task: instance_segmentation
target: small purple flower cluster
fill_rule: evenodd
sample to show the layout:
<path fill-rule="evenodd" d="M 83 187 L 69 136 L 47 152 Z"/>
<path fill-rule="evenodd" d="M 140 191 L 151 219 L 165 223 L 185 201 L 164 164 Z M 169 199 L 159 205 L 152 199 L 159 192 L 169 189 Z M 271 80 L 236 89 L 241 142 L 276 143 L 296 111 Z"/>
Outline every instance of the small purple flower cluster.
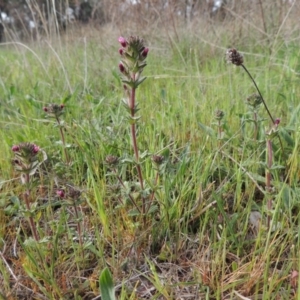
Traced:
<path fill-rule="evenodd" d="M 30 173 L 34 171 L 39 163 L 37 155 L 38 154 L 40 150 L 39 146 L 35 145 L 36 144 L 25 142 L 27 143 L 20 143 L 22 144 L 12 146 L 12 152 L 13 150 L 15 156 L 13 160 L 13 164 L 14 164 L 16 170 L 23 173 Z"/>
<path fill-rule="evenodd" d="M 124 85 L 133 88 L 137 88 L 139 84 L 143 82 L 145 78 L 140 78 L 141 73 L 146 65 L 145 59 L 146 59 L 150 48 L 145 47 L 144 40 L 136 36 L 131 36 L 127 39 L 121 36 L 118 40 L 122 48 L 119 49 L 119 53 L 121 56 L 121 61 L 119 64 L 119 69 L 122 74 L 122 81 Z"/>
<path fill-rule="evenodd" d="M 47 114 L 50 117 L 52 117 L 57 119 L 63 114 L 64 106 L 65 108 L 64 104 L 49 104 L 49 105 L 43 108 L 43 109 Z"/>

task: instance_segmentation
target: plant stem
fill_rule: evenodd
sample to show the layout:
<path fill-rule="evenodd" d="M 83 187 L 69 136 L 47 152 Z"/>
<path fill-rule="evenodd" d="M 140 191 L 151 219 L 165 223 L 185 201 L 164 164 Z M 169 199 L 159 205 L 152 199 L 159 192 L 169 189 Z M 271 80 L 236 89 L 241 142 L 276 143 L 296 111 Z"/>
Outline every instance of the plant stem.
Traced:
<path fill-rule="evenodd" d="M 155 189 L 154 189 L 151 194 L 150 198 L 150 202 L 148 208 L 147 207 L 147 212 L 148 212 L 151 206 L 151 204 L 154 198 L 155 194 Z M 158 170 L 155 177 L 154 186 L 155 187 L 157 186 L 160 175 L 160 173 Z"/>
<path fill-rule="evenodd" d="M 263 97 L 254 79 L 250 73 L 247 69 L 242 63 L 241 65 L 248 75 L 252 81 L 256 88 L 257 92 L 258 92 L 260 97 L 261 97 L 263 104 L 269 116 L 272 121 L 273 124 L 275 124 L 275 121 L 271 114 Z M 284 151 L 284 150 L 281 138 L 280 137 L 279 135 L 278 137 L 282 151 L 283 153 Z"/>
<path fill-rule="evenodd" d="M 30 194 L 30 190 L 28 186 L 29 186 L 30 179 L 30 175 L 28 174 L 24 174 L 25 178 L 25 182 L 27 186 L 27 189 L 25 193 L 24 192 L 24 196 L 26 207 L 29 213 L 30 213 L 30 203 L 29 198 Z M 29 216 L 29 222 L 31 229 L 33 235 L 36 241 L 39 241 L 39 238 L 34 221 L 32 217 L 33 216 Z"/>
<path fill-rule="evenodd" d="M 222 125 L 221 120 L 218 120 L 218 137 L 219 135 L 218 140 L 218 147 L 221 148 L 222 131 Z"/>
<path fill-rule="evenodd" d="M 66 158 L 66 162 L 68 165 L 70 161 L 69 158 L 68 153 L 66 147 L 65 139 L 64 134 L 60 121 L 58 117 L 56 117 L 56 120 L 59 126 L 60 133 L 62 142 L 63 143 L 65 158 Z"/>
<path fill-rule="evenodd" d="M 241 64 L 241 65 L 248 75 L 252 81 L 255 86 L 256 89 L 259 94 L 259 95 L 261 98 L 265 108 L 269 116 L 273 123 L 274 125 L 275 121 L 271 114 L 263 97 L 254 79 L 250 73 L 244 65 L 245 64 Z"/>
<path fill-rule="evenodd" d="M 76 204 L 74 200 L 73 199 L 73 204 L 74 208 L 77 221 L 77 228 L 79 237 L 79 241 L 82 251 L 82 256 L 84 260 L 84 253 L 83 242 L 82 238 L 81 227 L 79 219 L 79 216 Z"/>
<path fill-rule="evenodd" d="M 271 181 L 272 177 L 271 175 L 271 171 L 270 171 L 272 166 L 273 160 L 272 142 L 271 139 L 268 139 L 267 142 L 267 160 L 266 179 L 266 183 L 267 201 L 267 209 L 269 214 L 272 209 L 272 200 L 270 196 L 271 190 Z M 271 219 L 270 215 L 268 214 L 267 221 L 267 225 L 269 229 L 270 227 L 270 223 Z"/>
<path fill-rule="evenodd" d="M 131 125 L 131 133 L 133 146 L 136 162 L 136 166 L 138 174 L 140 185 L 142 192 L 144 189 L 143 178 L 141 168 L 139 162 L 139 156 L 137 144 L 136 134 L 135 119 L 134 121 L 135 113 L 135 94 L 136 88 L 132 87 L 129 99 L 129 105 L 131 116 L 133 120 L 132 124 Z M 142 205 L 142 213 L 145 214 L 145 206 L 146 206 L 144 197 L 142 197 L 143 204 Z M 133 74 L 133 82 L 135 79 L 135 74 Z"/>
<path fill-rule="evenodd" d="M 254 113 L 254 140 L 257 140 L 258 136 L 258 116 L 256 110 Z"/>
<path fill-rule="evenodd" d="M 122 186 L 124 189 L 125 187 L 125 186 L 122 180 L 115 169 L 113 169 L 113 171 L 116 175 L 117 178 L 119 182 Z M 140 214 L 141 212 L 132 196 L 129 193 L 128 196 L 129 197 L 131 201 L 134 205 Z M 122 200 L 120 198 L 119 200 L 122 205 L 124 204 Z"/>

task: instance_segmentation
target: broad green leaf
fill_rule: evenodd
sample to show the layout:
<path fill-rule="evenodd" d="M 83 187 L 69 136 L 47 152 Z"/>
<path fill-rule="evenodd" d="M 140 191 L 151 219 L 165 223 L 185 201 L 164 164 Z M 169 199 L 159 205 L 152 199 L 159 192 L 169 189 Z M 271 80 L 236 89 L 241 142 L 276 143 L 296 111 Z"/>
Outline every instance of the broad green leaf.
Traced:
<path fill-rule="evenodd" d="M 101 273 L 99 281 L 100 281 L 101 299 L 104 300 L 114 300 L 115 298 L 115 296 L 113 282 L 111 274 L 108 268 L 106 267 Z"/>

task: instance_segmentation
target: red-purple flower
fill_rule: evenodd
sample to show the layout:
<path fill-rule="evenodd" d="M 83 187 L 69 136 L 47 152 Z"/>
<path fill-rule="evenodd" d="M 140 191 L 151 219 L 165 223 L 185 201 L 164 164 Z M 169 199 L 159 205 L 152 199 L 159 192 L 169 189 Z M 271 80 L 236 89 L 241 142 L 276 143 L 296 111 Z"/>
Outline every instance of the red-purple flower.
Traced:
<path fill-rule="evenodd" d="M 65 196 L 65 194 L 63 190 L 57 190 L 56 193 L 57 196 L 61 198 L 64 198 Z"/>
<path fill-rule="evenodd" d="M 12 147 L 12 151 L 14 152 L 18 152 L 20 149 L 19 145 L 15 145 L 13 146 Z"/>
<path fill-rule="evenodd" d="M 35 145 L 33 147 L 33 153 L 36 154 L 38 153 L 40 149 L 39 146 Z"/>
<path fill-rule="evenodd" d="M 122 47 L 125 48 L 127 45 L 127 40 L 123 37 L 121 35 L 121 38 L 120 36 L 118 40 Z"/>
<path fill-rule="evenodd" d="M 279 119 L 281 118 L 276 118 L 274 122 L 274 125 L 277 126 L 278 126 L 281 120 Z"/>
<path fill-rule="evenodd" d="M 121 63 L 119 63 L 119 69 L 121 73 L 124 73 L 125 72 L 125 68 L 123 64 Z"/>
<path fill-rule="evenodd" d="M 142 52 L 142 55 L 145 59 L 147 57 L 149 50 L 149 48 L 144 48 Z"/>

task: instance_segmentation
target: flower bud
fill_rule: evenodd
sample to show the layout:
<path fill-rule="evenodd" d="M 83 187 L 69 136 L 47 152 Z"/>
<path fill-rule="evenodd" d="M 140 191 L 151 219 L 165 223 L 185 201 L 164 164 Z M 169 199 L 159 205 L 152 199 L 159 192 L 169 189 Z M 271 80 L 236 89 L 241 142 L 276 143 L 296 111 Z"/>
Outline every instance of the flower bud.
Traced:
<path fill-rule="evenodd" d="M 36 145 L 34 145 L 33 148 L 33 150 L 32 150 L 34 154 L 37 154 L 39 152 L 40 148 Z"/>
<path fill-rule="evenodd" d="M 124 49 L 122 48 L 119 49 L 119 54 L 122 56 L 124 53 Z"/>
<path fill-rule="evenodd" d="M 20 149 L 21 148 L 17 145 L 14 145 L 12 148 L 13 153 L 14 152 L 18 152 Z"/>
<path fill-rule="evenodd" d="M 274 125 L 278 126 L 281 120 L 279 119 L 281 118 L 276 118 L 274 122 Z"/>
<path fill-rule="evenodd" d="M 142 55 L 145 59 L 147 57 L 149 50 L 149 48 L 144 48 L 142 52 Z"/>
<path fill-rule="evenodd" d="M 123 37 L 119 37 L 119 39 L 118 40 L 121 45 L 121 46 L 125 48 L 127 45 L 127 40 Z"/>
<path fill-rule="evenodd" d="M 57 196 L 61 198 L 64 198 L 65 196 L 64 191 L 62 190 L 57 190 L 56 193 Z"/>
<path fill-rule="evenodd" d="M 121 63 L 119 63 L 119 69 L 121 73 L 124 73 L 125 72 L 125 68 L 123 64 Z"/>

